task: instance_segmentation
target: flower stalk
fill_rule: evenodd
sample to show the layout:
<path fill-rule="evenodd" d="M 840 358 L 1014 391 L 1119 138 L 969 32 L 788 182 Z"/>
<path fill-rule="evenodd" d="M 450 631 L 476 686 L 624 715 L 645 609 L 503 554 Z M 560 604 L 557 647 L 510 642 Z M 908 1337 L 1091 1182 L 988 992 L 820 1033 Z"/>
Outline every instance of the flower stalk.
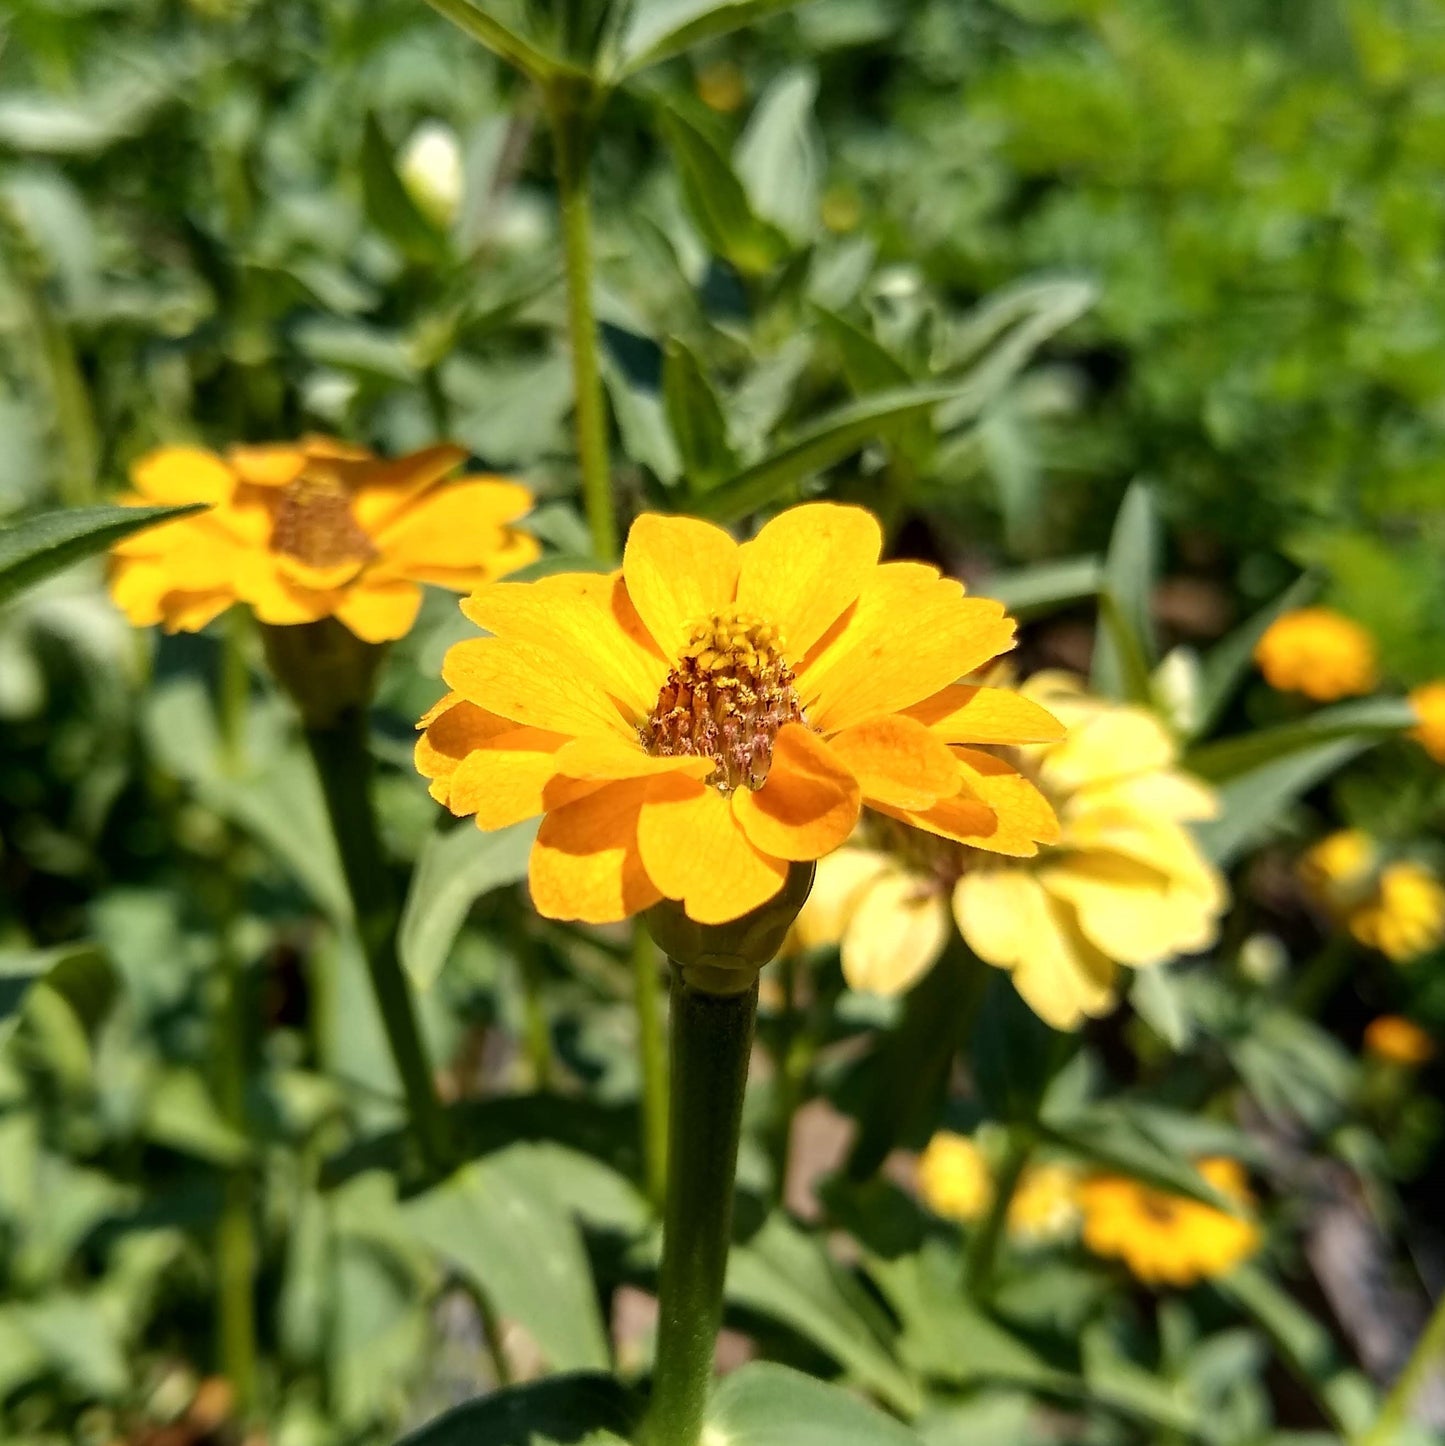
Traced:
<path fill-rule="evenodd" d="M 984 1218 L 970 1236 L 965 1257 L 965 1277 L 969 1292 L 977 1300 L 986 1299 L 991 1289 L 998 1250 L 1006 1229 L 1009 1211 L 1020 1181 L 1033 1150 L 1032 1134 L 1017 1125 L 1009 1130 L 1003 1159 L 996 1173 L 992 1198 Z"/>
<path fill-rule="evenodd" d="M 633 952 L 634 996 L 638 1033 L 638 1049 L 641 1078 L 641 1119 L 644 1175 L 647 1197 L 660 1212 L 665 1202 L 668 1161 L 668 1074 L 659 985 L 658 952 L 646 929 L 640 926 L 635 931 Z"/>

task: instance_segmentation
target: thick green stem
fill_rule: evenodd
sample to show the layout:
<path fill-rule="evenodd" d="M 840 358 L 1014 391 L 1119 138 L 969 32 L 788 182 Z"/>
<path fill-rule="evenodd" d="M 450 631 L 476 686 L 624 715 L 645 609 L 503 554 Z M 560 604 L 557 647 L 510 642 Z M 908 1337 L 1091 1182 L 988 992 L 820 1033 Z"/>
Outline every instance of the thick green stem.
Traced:
<path fill-rule="evenodd" d="M 721 995 L 701 991 L 685 981 L 680 966 L 672 972 L 670 1148 L 663 1256 L 660 1274 L 658 1344 L 652 1396 L 642 1435 L 647 1446 L 698 1446 L 721 1320 L 741 1119 L 758 993 L 756 979 L 741 993 Z"/>
<path fill-rule="evenodd" d="M 553 132 L 567 290 L 569 331 L 575 394 L 575 426 L 584 505 L 597 558 L 605 563 L 614 560 L 618 551 L 617 530 L 610 480 L 606 414 L 599 363 L 597 330 L 592 300 L 593 268 L 590 204 L 587 187 L 587 172 L 593 133 L 593 98 L 560 83 L 548 93 L 548 107 Z"/>
<path fill-rule="evenodd" d="M 1031 1136 L 1016 1126 L 1009 1133 L 1005 1156 L 994 1183 L 994 1192 L 987 1212 L 969 1240 L 965 1263 L 966 1280 L 970 1293 L 977 1299 L 986 1298 L 991 1288 L 997 1253 L 1006 1229 L 1008 1213 L 1021 1177 L 1033 1148 Z"/>
<path fill-rule="evenodd" d="M 1386 1446 L 1394 1440 L 1408 1420 L 1416 1397 L 1433 1371 L 1438 1370 L 1445 1359 L 1445 1295 L 1442 1295 L 1406 1363 L 1388 1394 L 1374 1423 L 1359 1439 L 1359 1446 Z"/>
<path fill-rule="evenodd" d="M 523 996 L 525 1050 L 535 1090 L 550 1089 L 553 1076 L 551 1033 L 544 1000 L 536 941 L 523 926 L 519 926 L 517 934 L 517 952 Z"/>
<path fill-rule="evenodd" d="M 342 709 L 328 727 L 308 727 L 306 735 L 324 793 L 373 990 L 407 1102 L 410 1121 L 429 1166 L 440 1171 L 451 1162 L 451 1140 L 420 1034 L 414 1003 L 397 954 L 398 906 L 380 843 L 370 790 L 372 769 L 365 708 L 359 705 Z"/>
<path fill-rule="evenodd" d="M 245 764 L 245 727 L 250 687 L 250 673 L 246 654 L 248 611 L 241 607 L 232 607 L 224 619 L 221 647 L 218 710 L 223 771 L 234 776 L 243 772 Z"/>
<path fill-rule="evenodd" d="M 658 1211 L 663 1209 L 666 1191 L 668 1147 L 668 1080 L 659 985 L 658 951 L 646 928 L 640 924 L 635 929 L 633 950 L 634 992 L 641 1085 L 641 1125 L 645 1183 L 648 1197 Z"/>

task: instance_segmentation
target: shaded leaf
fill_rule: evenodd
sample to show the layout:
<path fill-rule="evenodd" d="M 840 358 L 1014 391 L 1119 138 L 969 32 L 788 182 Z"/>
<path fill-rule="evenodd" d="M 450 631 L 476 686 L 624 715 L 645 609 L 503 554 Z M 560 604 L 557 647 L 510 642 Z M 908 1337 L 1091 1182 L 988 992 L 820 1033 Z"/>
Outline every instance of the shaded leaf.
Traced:
<path fill-rule="evenodd" d="M 1151 610 L 1151 596 L 1159 565 L 1159 524 L 1152 492 L 1142 481 L 1133 483 L 1126 494 L 1116 520 L 1104 566 L 1103 589 L 1100 596 L 1100 625 L 1096 638 L 1091 678 L 1093 690 L 1107 697 L 1143 702 L 1149 698 L 1149 673 L 1158 656 Z"/>
<path fill-rule="evenodd" d="M 691 488 L 705 492 L 736 469 L 736 458 L 728 440 L 727 425 L 717 394 L 693 352 L 683 343 L 674 339 L 666 344 L 662 375 L 663 398 L 668 424 L 680 455 L 683 473 Z"/>
<path fill-rule="evenodd" d="M 637 0 L 622 36 L 616 66 L 618 79 L 633 74 L 705 40 L 720 36 L 771 14 L 794 7 L 801 0 Z"/>
<path fill-rule="evenodd" d="M 806 69 L 790 69 L 771 82 L 760 98 L 734 153 L 734 165 L 755 214 L 800 244 L 817 233 L 819 221 L 819 185 L 824 164 L 812 117 L 818 88 L 817 76 Z"/>
<path fill-rule="evenodd" d="M 464 1403 L 401 1439 L 397 1446 L 567 1446 L 585 1442 L 592 1446 L 627 1440 L 639 1413 L 636 1401 L 616 1378 L 598 1373 L 572 1373 L 503 1390 Z"/>
<path fill-rule="evenodd" d="M 710 1446 L 922 1446 L 922 1437 L 849 1393 L 785 1367 L 769 1363 L 753 1363 L 727 1376 L 718 1386 L 708 1406 L 704 1435 Z"/>
<path fill-rule="evenodd" d="M 384 135 L 374 114 L 368 113 L 364 123 L 360 162 L 360 174 L 367 214 L 372 224 L 410 260 L 426 265 L 441 266 L 447 262 L 449 250 L 446 238 L 418 207 L 396 172 L 393 159 L 394 150 Z"/>
<path fill-rule="evenodd" d="M 586 73 L 572 62 L 550 52 L 526 32 L 524 16 L 525 7 L 516 0 L 488 0 L 485 5 L 469 0 L 427 0 L 432 7 L 473 38 L 531 78 L 539 82 L 569 74 L 580 76 Z"/>

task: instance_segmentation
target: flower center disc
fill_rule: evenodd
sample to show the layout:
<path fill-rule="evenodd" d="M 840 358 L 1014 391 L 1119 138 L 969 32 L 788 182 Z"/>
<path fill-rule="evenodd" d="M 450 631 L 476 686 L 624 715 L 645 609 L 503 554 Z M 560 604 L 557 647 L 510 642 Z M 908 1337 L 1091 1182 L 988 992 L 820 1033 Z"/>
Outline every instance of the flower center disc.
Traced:
<path fill-rule="evenodd" d="M 271 549 L 314 568 L 326 568 L 348 563 L 367 561 L 376 554 L 370 539 L 351 513 L 349 491 L 333 474 L 308 472 L 284 488 L 273 527 Z"/>
<path fill-rule="evenodd" d="M 662 688 L 656 705 L 640 731 L 644 746 L 652 756 L 700 756 L 712 758 L 717 766 L 707 780 L 726 792 L 742 786 L 757 790 L 768 777 L 777 732 L 787 723 L 803 721 L 792 670 L 781 653 L 782 641 L 775 626 L 755 616 L 734 611 L 715 614 L 689 627 L 689 641 Z"/>

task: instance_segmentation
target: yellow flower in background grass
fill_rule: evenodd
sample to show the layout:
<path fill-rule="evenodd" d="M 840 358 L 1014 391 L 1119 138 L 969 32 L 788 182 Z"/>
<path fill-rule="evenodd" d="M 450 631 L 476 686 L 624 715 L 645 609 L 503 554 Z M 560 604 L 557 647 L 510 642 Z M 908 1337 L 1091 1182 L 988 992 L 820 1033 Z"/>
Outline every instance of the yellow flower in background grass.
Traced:
<path fill-rule="evenodd" d="M 1041 707 L 1009 691 L 954 683 L 1013 645 L 1014 625 L 997 602 L 965 597 L 961 585 L 916 562 L 879 563 L 881 532 L 872 514 L 855 507 L 814 504 L 788 509 L 742 546 L 710 523 L 646 514 L 633 523 L 620 572 L 487 585 L 461 605 L 469 618 L 494 636 L 455 644 L 442 666 L 450 692 L 425 717 L 415 759 L 435 798 L 489 830 L 543 814 L 529 869 L 533 900 L 543 916 L 600 923 L 619 920 L 668 898 L 702 924 L 728 923 L 775 897 L 794 863 L 818 859 L 847 840 L 863 803 L 981 849 L 1028 855 L 1057 832 L 1053 814 L 1034 786 L 978 744 L 1053 738 L 1061 728 Z"/>
<path fill-rule="evenodd" d="M 1388 1015 L 1375 1018 L 1365 1029 L 1363 1044 L 1367 1053 L 1383 1060 L 1407 1067 L 1415 1067 L 1428 1063 L 1435 1055 L 1435 1045 L 1429 1034 L 1414 1022 L 1401 1016 Z"/>
<path fill-rule="evenodd" d="M 1360 942 L 1398 963 L 1407 963 L 1445 943 L 1445 887 L 1429 868 L 1411 859 L 1384 862 L 1376 842 L 1360 829 L 1333 832 L 1314 846 L 1300 860 L 1300 876 L 1311 896 Z"/>
<path fill-rule="evenodd" d="M 1419 725 L 1411 734 L 1435 761 L 1445 764 L 1445 680 L 1437 680 L 1415 689 L 1409 695 L 1409 700 L 1419 720 Z"/>
<path fill-rule="evenodd" d="M 965 1224 L 977 1223 L 993 1204 L 995 1185 L 993 1173 L 982 1149 L 973 1138 L 942 1130 L 932 1137 L 917 1163 L 917 1182 L 921 1199 L 937 1216 Z M 1025 1164 L 1009 1203 L 1006 1224 L 1009 1236 L 1021 1244 L 1038 1245 L 1068 1236 L 1078 1223 L 1077 1172 L 1067 1165 L 1051 1162 Z"/>
<path fill-rule="evenodd" d="M 1370 692 L 1379 682 L 1375 643 L 1368 630 L 1338 612 L 1318 606 L 1284 613 L 1269 626 L 1256 644 L 1255 659 L 1269 684 L 1280 691 L 1299 692 L 1316 701 L 1329 702 Z"/>
<path fill-rule="evenodd" d="M 249 605 L 263 624 L 299 624 L 334 616 L 361 640 L 378 643 L 403 637 L 416 618 L 424 582 L 464 592 L 524 565 L 540 555 L 536 541 L 512 525 L 533 506 L 529 490 L 506 480 L 479 476 L 446 481 L 467 455 L 460 447 L 436 446 L 391 461 L 328 439 L 313 437 L 299 442 L 234 448 L 223 457 L 198 448 L 171 447 L 152 453 L 134 466 L 128 504 L 206 502 L 211 510 L 127 538 L 114 548 L 110 591 L 135 626 L 163 625 L 167 631 L 197 631 L 237 601 Z"/>
<path fill-rule="evenodd" d="M 1077 1190 L 1083 1216 L 1083 1243 L 1097 1255 L 1121 1259 L 1136 1278 L 1145 1284 L 1183 1286 L 1225 1275 L 1259 1250 L 1260 1234 L 1255 1222 L 1179 1195 L 1157 1190 L 1125 1176 L 1099 1175 L 1084 1181 Z M 1199 1173 L 1220 1193 L 1248 1209 L 1253 1203 L 1244 1170 L 1236 1160 L 1216 1158 L 1198 1162 Z"/>
<path fill-rule="evenodd" d="M 1009 758 L 1053 803 L 1061 824 L 1056 845 L 1025 861 L 997 858 L 897 827 L 892 820 L 866 819 L 856 844 L 825 861 L 794 932 L 797 944 L 840 943 L 843 971 L 851 987 L 885 993 L 905 991 L 937 960 L 950 933 L 949 911 L 970 948 L 990 964 L 1009 970 L 1022 997 L 1052 1027 L 1068 1030 L 1112 1008 L 1118 996 L 1118 966 L 1145 967 L 1211 946 L 1228 896 L 1222 876 L 1202 855 L 1184 824 L 1214 815 L 1217 805 L 1213 791 L 1176 768 L 1177 746 L 1160 720 L 1145 709 L 1094 699 L 1063 674 L 1039 674 L 1020 691 L 1065 722 L 1068 736 L 1050 744 L 1010 750 Z"/>

